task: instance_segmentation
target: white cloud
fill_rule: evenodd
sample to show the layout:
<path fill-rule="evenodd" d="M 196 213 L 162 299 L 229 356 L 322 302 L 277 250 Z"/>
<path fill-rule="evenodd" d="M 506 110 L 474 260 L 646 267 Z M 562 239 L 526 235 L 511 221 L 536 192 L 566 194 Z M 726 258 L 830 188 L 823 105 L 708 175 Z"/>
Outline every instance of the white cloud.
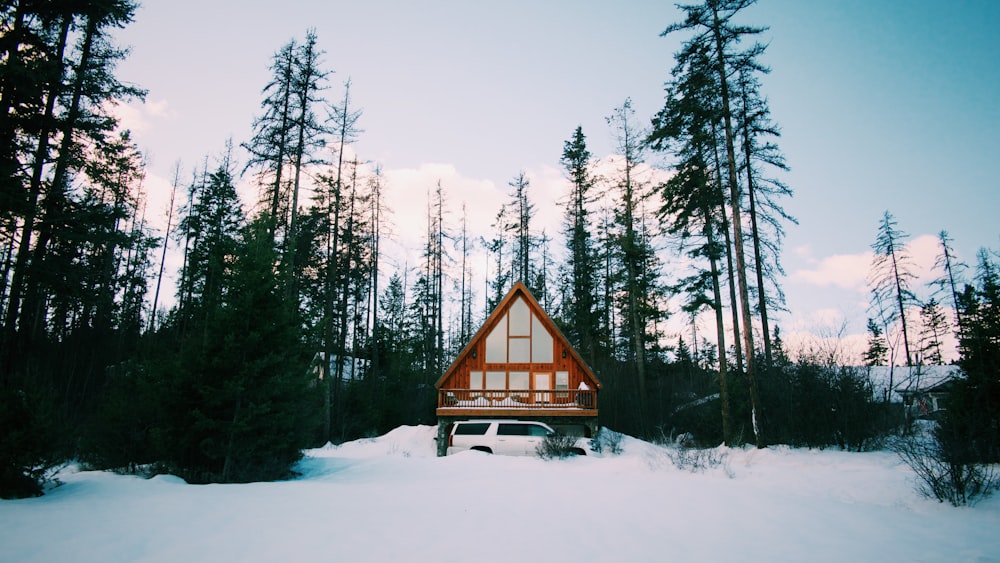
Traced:
<path fill-rule="evenodd" d="M 872 252 L 867 252 L 859 254 L 846 254 L 836 255 L 816 260 L 810 260 L 815 266 L 810 269 L 803 269 L 793 272 L 789 277 L 794 281 L 798 281 L 823 287 L 832 286 L 863 292 L 867 290 L 866 283 L 866 277 L 872 261 Z"/>
<path fill-rule="evenodd" d="M 149 130 L 155 121 L 173 120 L 177 114 L 171 110 L 166 100 L 148 100 L 141 103 L 135 102 L 127 104 L 115 103 L 111 112 L 118 117 L 121 128 L 130 130 L 134 132 L 143 132 Z"/>

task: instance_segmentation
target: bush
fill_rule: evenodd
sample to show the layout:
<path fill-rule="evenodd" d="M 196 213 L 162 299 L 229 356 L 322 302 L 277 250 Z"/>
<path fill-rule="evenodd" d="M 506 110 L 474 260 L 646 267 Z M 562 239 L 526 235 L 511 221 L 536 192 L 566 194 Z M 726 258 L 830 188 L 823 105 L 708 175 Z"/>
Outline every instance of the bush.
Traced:
<path fill-rule="evenodd" d="M 606 452 L 616 456 L 623 452 L 621 444 L 624 434 L 602 427 L 599 431 L 597 436 L 590 441 L 591 450 L 597 453 L 602 453 Z"/>
<path fill-rule="evenodd" d="M 896 441 L 893 448 L 900 457 L 916 474 L 918 492 L 928 498 L 934 498 L 942 502 L 946 501 L 954 506 L 973 505 L 979 501 L 990 496 L 1000 485 L 1000 477 L 992 464 L 973 463 L 956 459 L 947 450 L 936 436 L 911 436 Z"/>
<path fill-rule="evenodd" d="M 728 464 L 728 454 L 716 448 L 702 449 L 678 446 L 666 448 L 667 454 L 673 464 L 679 469 L 694 473 L 702 473 L 709 469 L 722 468 L 728 476 L 733 477 L 731 469 Z"/>
<path fill-rule="evenodd" d="M 543 459 L 561 459 L 581 454 L 582 453 L 576 445 L 577 438 L 557 433 L 553 433 L 548 435 L 536 448 L 537 454 Z"/>

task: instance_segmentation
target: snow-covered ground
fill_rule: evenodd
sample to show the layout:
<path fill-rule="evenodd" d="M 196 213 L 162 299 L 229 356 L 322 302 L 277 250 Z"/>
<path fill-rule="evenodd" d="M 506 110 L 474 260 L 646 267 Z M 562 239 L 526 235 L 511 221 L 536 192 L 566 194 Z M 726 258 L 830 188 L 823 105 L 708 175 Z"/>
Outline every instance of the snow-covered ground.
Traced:
<path fill-rule="evenodd" d="M 697 473 L 676 468 L 664 449 L 626 437 L 622 455 L 547 461 L 534 458 L 511 458 L 468 452 L 445 458 L 434 457 L 434 427 L 403 427 L 379 438 L 309 451 L 298 467 L 302 477 L 284 482 L 237 485 L 189 485 L 169 475 L 150 479 L 68 469 L 59 476 L 63 484 L 40 498 L 0 502 L 0 561 L 198 561 L 495 562 L 781 561 L 1000 561 L 1000 498 L 991 498 L 972 508 L 954 508 L 914 493 L 912 472 L 891 453 L 851 453 L 780 448 L 715 450 L 724 463 Z"/>

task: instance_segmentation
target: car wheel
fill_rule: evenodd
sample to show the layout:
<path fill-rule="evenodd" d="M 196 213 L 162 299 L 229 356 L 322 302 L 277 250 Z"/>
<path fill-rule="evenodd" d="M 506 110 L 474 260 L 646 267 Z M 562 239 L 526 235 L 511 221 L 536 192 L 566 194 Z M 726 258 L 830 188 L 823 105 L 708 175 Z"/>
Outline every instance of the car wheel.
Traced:
<path fill-rule="evenodd" d="M 475 446 L 469 449 L 476 451 L 485 452 L 483 453 L 491 454 L 493 453 L 491 449 L 487 447 L 481 446 Z"/>

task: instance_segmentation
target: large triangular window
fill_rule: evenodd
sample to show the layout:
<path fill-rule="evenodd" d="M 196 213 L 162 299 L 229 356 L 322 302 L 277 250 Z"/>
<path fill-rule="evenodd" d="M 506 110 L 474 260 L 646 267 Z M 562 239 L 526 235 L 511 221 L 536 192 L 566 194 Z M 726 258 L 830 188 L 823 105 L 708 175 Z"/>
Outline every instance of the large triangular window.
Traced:
<path fill-rule="evenodd" d="M 535 364 L 553 362 L 554 339 L 542 323 L 540 317 L 533 312 L 523 298 L 517 297 L 512 301 L 508 310 L 486 337 L 486 363 Z"/>

